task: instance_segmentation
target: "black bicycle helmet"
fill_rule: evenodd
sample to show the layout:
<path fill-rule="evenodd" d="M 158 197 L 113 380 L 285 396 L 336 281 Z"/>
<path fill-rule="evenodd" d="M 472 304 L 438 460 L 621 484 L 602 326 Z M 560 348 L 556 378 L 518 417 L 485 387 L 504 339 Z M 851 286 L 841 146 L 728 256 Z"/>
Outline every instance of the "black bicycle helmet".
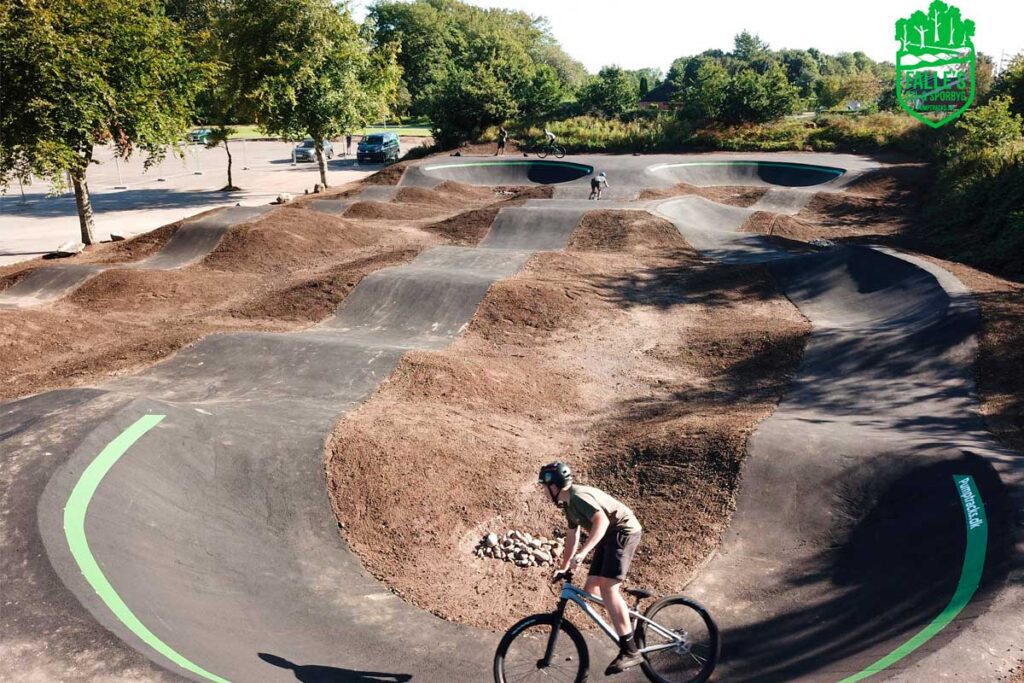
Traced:
<path fill-rule="evenodd" d="M 571 470 L 565 463 L 555 461 L 542 467 L 539 474 L 539 483 L 544 485 L 551 484 L 556 485 L 559 489 L 563 489 L 572 483 L 573 476 Z"/>

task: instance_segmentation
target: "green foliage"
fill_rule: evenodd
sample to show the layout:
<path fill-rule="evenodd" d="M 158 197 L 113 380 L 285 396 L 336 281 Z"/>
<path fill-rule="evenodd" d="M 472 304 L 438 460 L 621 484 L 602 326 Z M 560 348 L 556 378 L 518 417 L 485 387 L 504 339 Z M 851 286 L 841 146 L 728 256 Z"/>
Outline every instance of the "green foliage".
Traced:
<path fill-rule="evenodd" d="M 548 127 L 558 136 L 559 143 L 572 153 L 601 152 L 652 152 L 682 151 L 690 138 L 691 130 L 687 124 L 670 115 L 651 117 L 638 117 L 628 122 L 617 119 L 597 116 L 580 116 L 550 123 Z M 520 140 L 537 140 L 543 136 L 543 128 L 527 126 L 511 128 L 512 138 Z M 489 131 L 485 139 L 494 139 L 493 131 Z"/>
<path fill-rule="evenodd" d="M 744 69 L 732 79 L 726 89 L 722 118 L 729 122 L 762 122 L 780 118 L 791 113 L 798 103 L 799 95 L 798 89 L 790 84 L 784 71 L 778 65 L 772 65 L 765 73 L 761 74 L 752 69 Z"/>
<path fill-rule="evenodd" d="M 137 149 L 147 153 L 152 163 L 165 155 L 165 146 L 181 138 L 189 126 L 193 104 L 202 81 L 203 67 L 191 61 L 180 28 L 165 16 L 159 3 L 149 0 L 40 0 L 5 4 L 0 22 L 0 62 L 4 76 L 0 108 L 0 184 L 6 184 L 14 176 L 26 177 L 30 173 L 50 178 L 60 188 L 65 171 L 83 174 L 91 161 L 93 144 L 113 142 L 117 154 L 127 158 Z"/>
<path fill-rule="evenodd" d="M 395 96 L 399 74 L 394 50 L 385 45 L 373 52 L 344 5 L 335 5 L 329 0 L 248 0 L 237 4 L 228 21 L 233 46 L 232 63 L 243 66 L 243 87 L 254 103 L 258 121 L 267 132 L 294 139 L 307 135 L 318 141 L 361 128 L 386 113 Z"/>
<path fill-rule="evenodd" d="M 996 80 L 991 90 L 992 97 L 1006 96 L 1012 99 L 1012 108 L 1015 113 L 1024 115 L 1024 53 L 1011 60 Z"/>
<path fill-rule="evenodd" d="M 597 77 L 585 85 L 579 95 L 579 101 L 586 108 L 593 112 L 603 113 L 607 116 L 615 116 L 636 107 L 639 97 L 638 89 L 628 74 L 618 66 L 608 66 L 601 69 Z"/>
<path fill-rule="evenodd" d="M 1021 148 L 1022 117 L 1012 111 L 1012 100 L 1005 96 L 996 96 L 985 105 L 966 112 L 955 125 L 953 136 L 945 150 L 945 156 L 954 166 L 994 160 L 1002 161 L 1014 156 Z"/>
<path fill-rule="evenodd" d="M 438 141 L 448 146 L 506 118 L 541 116 L 550 111 L 584 82 L 586 75 L 582 65 L 566 55 L 552 35 L 545 20 L 532 18 L 524 13 L 497 9 L 484 9 L 453 0 L 417 0 L 411 3 L 382 0 L 371 8 L 370 17 L 378 26 L 377 43 L 395 42 L 401 45 L 399 60 L 404 72 L 403 79 L 411 96 L 409 110 L 430 115 L 435 124 Z"/>

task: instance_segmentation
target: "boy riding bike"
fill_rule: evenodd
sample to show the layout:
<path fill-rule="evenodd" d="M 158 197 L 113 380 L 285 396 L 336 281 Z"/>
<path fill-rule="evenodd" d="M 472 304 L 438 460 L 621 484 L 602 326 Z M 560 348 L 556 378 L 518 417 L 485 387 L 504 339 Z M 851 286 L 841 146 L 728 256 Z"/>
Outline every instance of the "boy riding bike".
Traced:
<path fill-rule="evenodd" d="M 632 511 L 626 506 L 600 489 L 573 484 L 573 476 L 569 467 L 562 462 L 555 462 L 540 468 L 539 481 L 545 488 L 553 503 L 564 509 L 569 529 L 558 572 L 575 569 L 590 552 L 595 551 L 584 590 L 602 599 L 619 639 L 620 653 L 606 669 L 606 675 L 619 673 L 643 661 L 635 642 L 628 614 L 628 607 L 620 592 L 621 584 L 627 573 L 641 536 L 642 528 Z M 581 534 L 580 526 L 587 530 L 588 536 L 583 548 L 578 548 Z"/>

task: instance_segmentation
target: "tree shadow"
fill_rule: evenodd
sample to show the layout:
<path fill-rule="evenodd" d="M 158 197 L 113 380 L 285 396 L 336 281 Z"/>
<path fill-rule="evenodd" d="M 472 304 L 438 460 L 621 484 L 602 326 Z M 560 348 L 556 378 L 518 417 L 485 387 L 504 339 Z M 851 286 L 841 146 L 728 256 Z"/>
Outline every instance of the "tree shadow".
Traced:
<path fill-rule="evenodd" d="M 984 568 L 977 594 L 956 619 L 900 664 L 904 665 L 944 646 L 988 608 L 991 600 L 1008 575 L 1013 549 L 1012 508 L 1006 488 L 988 460 L 966 452 L 960 456 L 937 462 L 922 458 L 893 457 L 894 462 L 904 462 L 904 467 L 886 476 L 885 464 L 868 463 L 836 484 L 847 505 L 836 517 L 855 521 L 835 530 L 835 543 L 802 565 L 789 568 L 779 590 L 784 601 L 786 591 L 829 596 L 811 603 L 797 601 L 791 609 L 751 624 L 723 629 L 723 675 L 729 679 L 768 681 L 790 680 L 824 670 L 844 659 L 851 673 L 870 665 L 915 635 L 939 615 L 950 602 L 960 580 L 966 548 L 966 526 L 963 507 L 952 476 L 971 475 L 979 489 L 989 523 Z"/>
<path fill-rule="evenodd" d="M 271 665 L 294 672 L 295 679 L 304 683 L 401 683 L 412 679 L 412 675 L 364 671 L 359 671 L 319 665 L 302 665 L 296 664 L 276 655 L 265 653 L 258 653 L 259 658 Z"/>

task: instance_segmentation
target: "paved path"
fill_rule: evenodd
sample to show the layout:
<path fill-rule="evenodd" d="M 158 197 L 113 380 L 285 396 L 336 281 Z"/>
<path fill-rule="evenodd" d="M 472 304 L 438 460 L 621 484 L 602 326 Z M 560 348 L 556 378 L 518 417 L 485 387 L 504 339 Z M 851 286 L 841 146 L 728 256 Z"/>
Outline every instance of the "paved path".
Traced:
<path fill-rule="evenodd" d="M 143 373 L 92 389 L 52 392 L 0 405 L 2 570 L 6 587 L 0 646 L 4 677 L 26 678 L 26 673 L 79 680 L 290 680 L 487 680 L 497 636 L 442 621 L 399 600 L 368 576 L 340 541 L 323 484 L 322 443 L 338 418 L 366 398 L 409 348 L 441 348 L 462 330 L 492 281 L 515 273 L 534 250 L 561 248 L 586 209 L 567 203 L 502 210 L 481 246 L 432 248 L 405 266 L 381 270 L 360 282 L 335 317 L 304 333 L 214 335 Z M 785 291 L 815 326 L 798 378 L 780 408 L 752 437 L 737 513 L 722 549 L 688 591 L 710 604 L 724 631 L 722 675 L 727 680 L 840 680 L 881 665 L 887 654 L 909 652 L 881 672 L 910 680 L 991 678 L 1005 649 L 1021 639 L 1020 531 L 1010 526 L 1021 488 L 1021 458 L 991 442 L 976 416 L 971 374 L 977 313 L 960 284 L 942 271 L 885 251 L 851 247 L 792 257 L 759 237 L 731 232 L 750 213 L 693 198 L 665 201 L 659 208 L 694 245 L 723 260 L 768 262 Z M 676 180 L 649 172 L 650 159 L 625 158 L 617 174 L 666 185 Z M 915 649 L 914 636 L 947 617 L 951 621 Z M 842 168 L 867 168 L 866 161 L 849 157 Z M 596 662 L 610 654 L 592 640 Z M 816 163 L 837 166 L 845 160 L 832 155 Z M 637 671 L 616 680 L 644 680 Z M 812 164 L 813 156 L 787 155 Z"/>

